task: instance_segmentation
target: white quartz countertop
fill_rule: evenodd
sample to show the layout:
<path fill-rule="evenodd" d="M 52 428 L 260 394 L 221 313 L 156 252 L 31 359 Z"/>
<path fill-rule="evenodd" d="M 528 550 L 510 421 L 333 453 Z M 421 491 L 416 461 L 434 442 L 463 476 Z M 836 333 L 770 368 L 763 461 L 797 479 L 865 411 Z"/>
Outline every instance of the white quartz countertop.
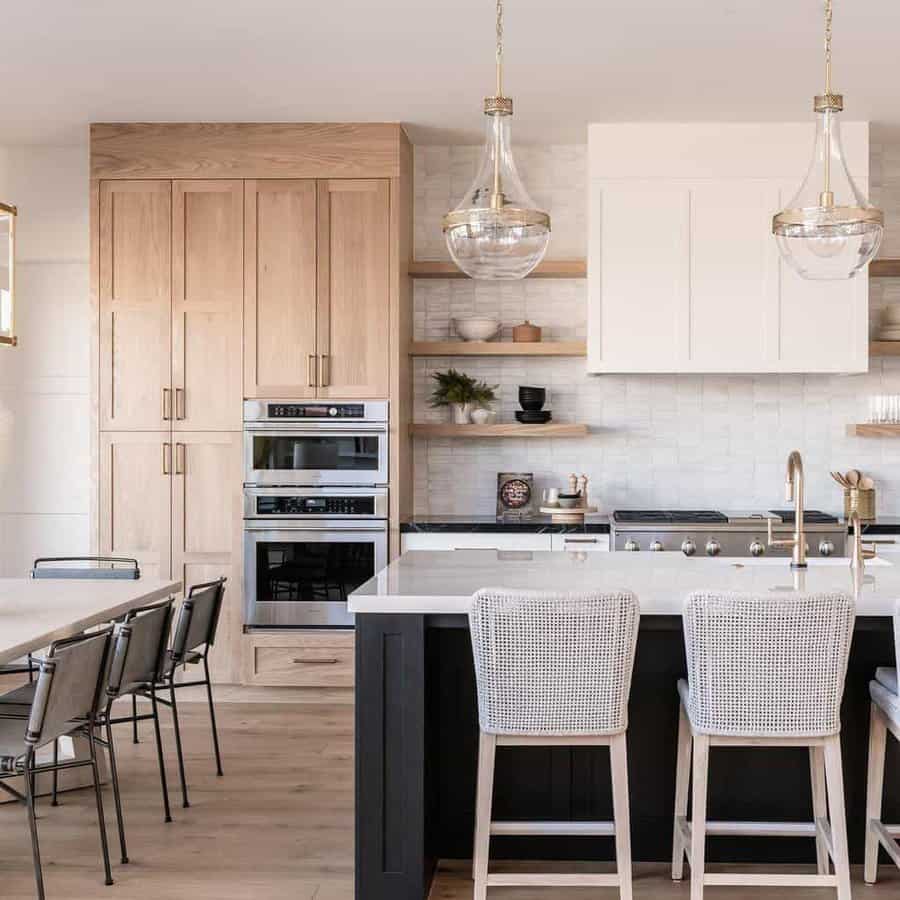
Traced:
<path fill-rule="evenodd" d="M 845 591 L 855 595 L 859 616 L 891 616 L 900 598 L 900 568 L 883 559 L 868 561 L 863 579 L 855 579 L 846 558 L 812 559 L 807 570 L 793 571 L 786 558 L 689 558 L 680 553 L 585 553 L 476 550 L 411 551 L 404 554 L 350 595 L 349 610 L 355 613 L 411 613 L 416 614 L 467 613 L 472 593 L 484 587 L 568 591 L 629 589 L 638 596 L 642 615 L 680 615 L 687 595 L 696 589 L 752 593 Z"/>

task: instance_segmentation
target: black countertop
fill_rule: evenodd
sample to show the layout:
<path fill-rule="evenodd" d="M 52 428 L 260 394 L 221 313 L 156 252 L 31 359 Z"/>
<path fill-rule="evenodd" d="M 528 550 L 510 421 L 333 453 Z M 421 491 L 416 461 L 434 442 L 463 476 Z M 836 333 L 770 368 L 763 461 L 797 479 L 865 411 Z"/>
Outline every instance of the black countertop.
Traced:
<path fill-rule="evenodd" d="M 482 515 L 438 515 L 418 516 L 400 524 L 401 533 L 433 532 L 498 533 L 504 532 L 515 533 L 559 534 L 586 533 L 605 534 L 610 532 L 608 517 L 605 513 L 586 517 L 585 526 L 553 523 L 550 516 L 537 515 L 527 520 L 513 521 L 497 521 L 494 516 Z M 880 516 L 873 521 L 864 523 L 864 533 L 869 535 L 890 534 L 900 534 L 900 516 Z"/>
<path fill-rule="evenodd" d="M 552 534 L 591 533 L 610 533 L 609 518 L 605 515 L 588 516 L 585 525 L 563 524 L 553 524 L 550 516 L 536 515 L 527 520 L 513 521 L 497 521 L 494 516 L 480 515 L 461 516 L 447 515 L 435 515 L 431 516 L 419 516 L 400 524 L 401 533 L 431 532 L 500 533 L 498 532 Z"/>

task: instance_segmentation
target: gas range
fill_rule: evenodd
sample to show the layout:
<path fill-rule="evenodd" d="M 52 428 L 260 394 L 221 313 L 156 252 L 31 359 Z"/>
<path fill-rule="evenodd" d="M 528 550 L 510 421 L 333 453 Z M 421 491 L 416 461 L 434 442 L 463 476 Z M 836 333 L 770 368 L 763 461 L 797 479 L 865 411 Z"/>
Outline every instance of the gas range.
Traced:
<path fill-rule="evenodd" d="M 772 520 L 774 533 L 781 538 L 794 534 L 794 510 L 775 510 L 761 513 L 741 511 L 726 513 L 714 510 L 617 510 L 611 514 L 611 549 L 615 551 L 680 551 L 688 556 L 699 555 L 736 557 L 767 556 L 790 557 L 790 549 L 769 547 L 767 539 L 767 521 Z M 846 530 L 835 516 L 816 510 L 806 510 L 804 514 L 804 525 L 808 540 L 808 557 L 845 556 Z"/>

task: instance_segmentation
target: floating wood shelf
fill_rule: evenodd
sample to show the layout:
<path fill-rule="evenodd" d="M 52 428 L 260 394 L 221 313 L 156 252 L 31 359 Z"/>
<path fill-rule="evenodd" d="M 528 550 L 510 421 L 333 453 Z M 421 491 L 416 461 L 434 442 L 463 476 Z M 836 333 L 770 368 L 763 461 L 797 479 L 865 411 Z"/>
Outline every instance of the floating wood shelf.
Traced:
<path fill-rule="evenodd" d="M 871 341 L 869 347 L 870 356 L 900 356 L 900 341 Z"/>
<path fill-rule="evenodd" d="M 900 258 L 880 258 L 872 261 L 869 266 L 869 277 L 896 277 L 900 276 Z"/>
<path fill-rule="evenodd" d="M 410 424 L 410 433 L 415 436 L 434 438 L 540 438 L 563 437 L 585 437 L 588 433 L 587 425 L 572 423 L 551 423 L 545 424 L 498 423 L 481 425 L 473 424 Z"/>
<path fill-rule="evenodd" d="M 409 352 L 411 356 L 546 356 L 551 357 L 570 356 L 581 357 L 586 356 L 586 341 L 577 341 L 540 342 L 526 343 L 522 342 L 456 341 L 415 342 L 411 344 Z"/>
<path fill-rule="evenodd" d="M 849 436 L 868 437 L 900 437 L 900 424 L 888 424 L 860 423 L 847 426 L 847 432 Z"/>
<path fill-rule="evenodd" d="M 585 278 L 587 273 L 587 263 L 583 258 L 573 260 L 546 260 L 539 264 L 528 277 L 547 278 Z M 408 273 L 412 278 L 469 278 L 453 262 L 439 261 L 414 261 L 409 264 Z"/>

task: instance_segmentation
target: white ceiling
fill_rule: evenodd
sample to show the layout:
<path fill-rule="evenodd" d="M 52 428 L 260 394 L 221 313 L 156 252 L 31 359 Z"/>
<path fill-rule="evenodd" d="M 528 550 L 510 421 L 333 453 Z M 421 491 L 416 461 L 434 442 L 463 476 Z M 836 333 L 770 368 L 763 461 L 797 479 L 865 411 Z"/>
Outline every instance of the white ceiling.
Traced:
<path fill-rule="evenodd" d="M 3 46 L 0 55 L 0 144 L 67 143 L 85 141 L 90 121 L 403 121 L 415 143 L 479 141 L 481 97 L 493 90 L 493 0 L 320 0 L 9 0 L 0 6 Z M 506 0 L 506 88 L 516 101 L 515 138 L 540 143 L 583 142 L 589 121 L 660 120 L 799 120 L 811 115 L 812 95 L 821 92 L 822 0 Z M 900 127 L 900 2 L 896 0 L 835 0 L 835 89 L 844 92 L 848 117 Z"/>

